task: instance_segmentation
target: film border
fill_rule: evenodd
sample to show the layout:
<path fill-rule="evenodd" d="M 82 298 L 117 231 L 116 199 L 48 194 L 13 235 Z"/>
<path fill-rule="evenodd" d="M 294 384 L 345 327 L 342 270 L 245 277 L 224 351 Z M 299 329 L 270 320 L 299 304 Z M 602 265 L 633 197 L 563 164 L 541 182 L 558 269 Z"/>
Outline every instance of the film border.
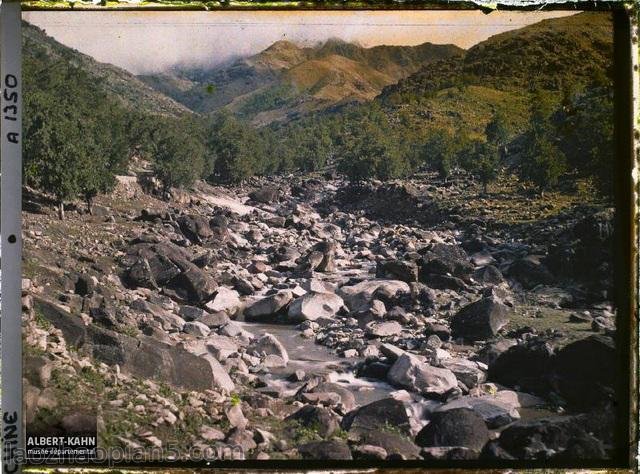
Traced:
<path fill-rule="evenodd" d="M 21 17 L 20 4 L 16 2 L 3 2 L 1 9 L 0 27 L 2 96 L 1 141 L 1 203 L 1 223 L 4 254 L 2 261 L 2 342 L 2 402 L 2 466 L 5 473 L 19 472 L 20 467 L 16 462 L 16 454 L 18 449 L 22 448 L 23 434 L 22 417 L 22 353 L 21 320 L 21 199 L 14 198 L 21 195 L 21 170 L 22 166 L 21 145 L 22 141 L 21 118 Z"/>
<path fill-rule="evenodd" d="M 5 257 L 2 261 L 3 280 L 2 316 L 2 360 L 12 364 L 4 364 L 2 373 L 3 441 L 3 472 L 19 472 L 20 466 L 11 463 L 16 459 L 11 453 L 22 445 L 21 368 L 21 240 L 20 236 L 21 202 L 13 198 L 21 193 L 21 89 L 20 64 L 21 60 L 20 23 L 21 10 L 175 10 L 197 10 L 352 9 L 480 9 L 491 11 L 498 7 L 497 3 L 459 1 L 451 3 L 411 1 L 407 2 L 385 1 L 307 2 L 285 1 L 266 2 L 260 1 L 196 2 L 187 1 L 143 2 L 135 6 L 125 2 L 106 2 L 101 6 L 47 0 L 2 2 L 0 13 L 0 27 L 2 95 L 1 142 L 2 166 L 2 225 Z M 617 462 L 627 459 L 631 467 L 637 462 L 638 393 L 637 378 L 638 341 L 637 308 L 638 283 L 637 250 L 638 243 L 637 222 L 637 156 L 640 151 L 635 142 L 640 136 L 637 126 L 638 68 L 637 24 L 638 13 L 629 2 L 609 1 L 541 4 L 538 0 L 505 1 L 500 3 L 500 9 L 570 9 L 614 11 L 616 43 L 616 155 L 622 162 L 617 168 L 620 186 L 616 198 L 619 215 L 617 243 L 620 251 L 616 257 L 619 271 L 616 275 L 619 301 L 625 303 L 621 310 L 621 325 L 629 329 L 629 335 L 618 334 L 621 362 L 630 368 L 630 378 L 621 382 L 621 392 L 627 396 L 620 408 L 627 422 L 618 435 L 620 453 Z M 266 468 L 265 463 L 243 462 L 222 463 L 220 467 Z M 305 469 L 339 467 L 348 467 L 343 463 L 305 462 Z M 400 467 L 396 463 L 372 465 L 352 462 L 348 468 L 383 467 Z M 300 468 L 299 464 L 277 463 L 283 468 Z M 402 467 L 420 467 L 419 463 L 403 462 Z M 518 468 L 526 468 L 528 463 L 522 463 Z M 467 467 L 482 467 L 472 463 Z M 270 463 L 268 467 L 278 467 Z"/>

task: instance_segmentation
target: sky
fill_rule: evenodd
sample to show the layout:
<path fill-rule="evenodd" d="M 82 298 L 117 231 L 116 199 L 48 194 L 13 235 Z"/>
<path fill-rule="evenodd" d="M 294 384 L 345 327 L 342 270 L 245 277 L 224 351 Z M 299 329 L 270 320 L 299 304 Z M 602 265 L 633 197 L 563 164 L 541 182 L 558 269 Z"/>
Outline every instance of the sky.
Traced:
<path fill-rule="evenodd" d="M 488 15 L 478 11 L 323 11 L 271 12 L 265 11 L 183 12 L 56 12 L 35 11 L 22 13 L 25 20 L 42 28 L 58 41 L 91 56 L 99 61 L 114 64 L 136 74 L 158 73 L 176 66 L 212 66 L 238 56 L 247 56 L 263 50 L 276 41 L 285 39 L 301 45 L 313 45 L 331 38 L 336 38 L 370 47 L 378 45 L 415 45 L 427 42 L 438 44 L 452 43 L 466 49 L 500 32 L 519 28 L 545 19 L 573 14 L 566 12 L 494 12 Z"/>

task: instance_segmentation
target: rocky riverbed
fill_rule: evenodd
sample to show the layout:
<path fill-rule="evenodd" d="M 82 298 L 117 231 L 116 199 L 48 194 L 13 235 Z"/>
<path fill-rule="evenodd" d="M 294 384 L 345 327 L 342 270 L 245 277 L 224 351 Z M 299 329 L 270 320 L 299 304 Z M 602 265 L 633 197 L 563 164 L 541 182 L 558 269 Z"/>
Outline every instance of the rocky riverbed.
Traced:
<path fill-rule="evenodd" d="M 429 174 L 404 182 L 355 186 L 324 176 L 256 180 L 243 187 L 217 188 L 201 183 L 189 191 L 175 191 L 167 202 L 144 192 L 133 177 L 122 177 L 115 193 L 100 198 L 89 216 L 80 205 L 60 222 L 43 196 L 26 193 L 24 219 L 25 399 L 32 432 L 88 430 L 97 425 L 102 445 L 144 450 L 178 443 L 181 456 L 196 448 L 204 451 L 239 445 L 246 459 L 605 459 L 612 453 L 616 383 L 615 310 L 611 302 L 612 209 L 567 195 L 527 196 L 503 183 L 499 190 L 484 196 L 465 174 L 444 183 Z"/>

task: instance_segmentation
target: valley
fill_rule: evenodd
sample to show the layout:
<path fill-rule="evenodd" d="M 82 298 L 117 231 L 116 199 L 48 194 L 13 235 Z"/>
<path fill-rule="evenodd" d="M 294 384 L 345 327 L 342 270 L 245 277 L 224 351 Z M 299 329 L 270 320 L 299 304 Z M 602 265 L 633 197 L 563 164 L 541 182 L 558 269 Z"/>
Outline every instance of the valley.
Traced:
<path fill-rule="evenodd" d="M 532 461 L 555 464 L 609 460 L 617 454 L 614 441 L 621 374 L 615 344 L 624 328 L 616 328 L 614 265 L 612 25 L 610 15 L 588 12 L 543 21 L 492 36 L 466 50 L 451 44 L 364 47 L 331 37 L 311 47 L 279 40 L 257 54 L 240 56 L 211 68 L 177 66 L 161 73 L 137 76 L 62 45 L 40 29 L 25 23 L 25 153 L 23 287 L 25 410 L 29 432 L 61 434 L 97 430 L 101 447 L 152 456 L 154 450 L 177 448 L 177 459 L 219 457 L 256 460 L 315 460 Z"/>

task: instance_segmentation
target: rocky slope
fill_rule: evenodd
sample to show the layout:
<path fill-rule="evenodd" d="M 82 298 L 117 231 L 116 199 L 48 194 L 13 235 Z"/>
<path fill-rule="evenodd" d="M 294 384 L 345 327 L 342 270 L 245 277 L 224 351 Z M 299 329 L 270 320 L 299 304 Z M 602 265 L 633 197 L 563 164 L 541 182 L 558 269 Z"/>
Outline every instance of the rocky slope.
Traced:
<path fill-rule="evenodd" d="M 97 413 L 101 445 L 147 450 L 177 441 L 181 449 L 228 450 L 250 459 L 503 459 L 586 460 L 607 458 L 611 454 L 615 373 L 615 311 L 608 299 L 611 283 L 611 210 L 576 196 L 529 197 L 521 206 L 505 178 L 497 191 L 483 197 L 468 176 L 460 175 L 445 184 L 428 175 L 393 185 L 371 184 L 365 201 L 348 198 L 363 192 L 338 181 L 315 177 L 293 177 L 226 189 L 200 184 L 188 192 L 175 192 L 169 203 L 144 193 L 133 177 L 122 177 L 115 194 L 101 198 L 91 217 L 79 207 L 62 223 L 40 194 L 27 194 L 25 205 L 24 299 L 26 344 L 25 377 L 30 429 L 68 431 L 91 420 L 86 414 Z M 388 210 L 402 207 L 416 211 L 397 214 Z M 581 271 L 587 257 L 591 274 Z"/>

